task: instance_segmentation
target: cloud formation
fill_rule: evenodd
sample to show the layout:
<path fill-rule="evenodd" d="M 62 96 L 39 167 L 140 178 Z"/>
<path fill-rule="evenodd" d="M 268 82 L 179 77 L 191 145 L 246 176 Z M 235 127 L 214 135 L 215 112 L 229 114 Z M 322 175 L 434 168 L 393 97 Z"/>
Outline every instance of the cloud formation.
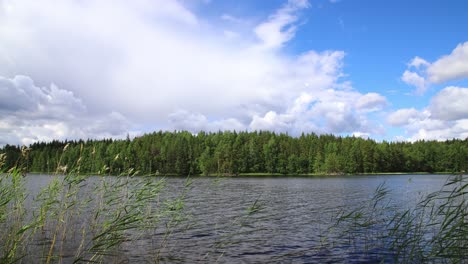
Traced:
<path fill-rule="evenodd" d="M 53 84 L 48 87 L 39 87 L 35 85 L 32 79 L 26 76 L 16 76 L 11 79 L 0 77 L 0 119 L 0 145 L 11 144 L 28 144 L 39 141 L 49 141 L 56 139 L 103 138 L 109 137 L 122 138 L 128 131 L 129 123 L 121 114 L 114 112 L 105 115 L 97 116 L 90 114 L 80 99 L 74 96 L 72 92 L 59 88 Z"/>
<path fill-rule="evenodd" d="M 468 119 L 468 88 L 455 87 L 451 86 L 452 87 L 447 87 L 441 91 L 433 97 L 429 106 L 433 118 L 448 121 L 463 119 Z"/>
<path fill-rule="evenodd" d="M 445 55 L 432 63 L 429 62 L 417 56 L 408 63 L 408 69 L 403 74 L 401 78 L 405 83 L 416 87 L 415 93 L 421 95 L 425 93 L 429 85 L 432 83 L 438 84 L 459 79 L 468 78 L 468 42 L 458 44 L 456 48 L 449 55 Z"/>
<path fill-rule="evenodd" d="M 377 93 L 368 93 L 360 97 L 356 103 L 356 108 L 359 110 L 368 112 L 372 112 L 377 111 L 382 109 L 386 106 L 388 105 L 387 99 L 383 96 Z"/>
<path fill-rule="evenodd" d="M 392 113 L 388 116 L 388 123 L 389 123 L 394 126 L 402 126 L 407 125 L 415 121 L 422 119 L 425 115 L 414 108 L 407 108 L 405 109 L 400 109 Z"/>
<path fill-rule="evenodd" d="M 417 110 L 413 108 L 400 109 L 389 114 L 386 122 L 393 126 L 405 128 L 408 139 L 412 140 L 429 139 L 443 140 L 453 138 L 468 138 L 468 103 L 468 88 L 451 86 L 439 91 L 436 95 L 432 97 L 429 104 L 421 110 Z M 416 87 L 415 94 L 421 95 L 425 93 L 428 88 L 431 84 L 437 84 L 460 79 L 468 78 L 468 42 L 459 44 L 449 55 L 444 55 L 437 60 L 431 63 L 422 58 L 415 56 L 408 64 L 408 68 L 403 74 L 401 78 L 405 83 Z"/>
<path fill-rule="evenodd" d="M 301 132 L 379 134 L 383 133 L 380 124 L 370 120 L 368 114 L 384 109 L 387 104 L 385 97 L 376 93 L 361 94 L 344 79 L 343 67 L 344 51 L 307 51 L 296 55 L 284 54 L 281 48 L 294 38 L 301 17 L 300 12 L 310 6 L 307 0 L 290 0 L 257 25 L 232 23 L 235 17 L 224 15 L 225 24 L 217 25 L 200 17 L 178 1 L 150 0 L 125 1 L 121 0 L 86 1 L 70 0 L 62 1 L 4 0 L 0 6 L 0 75 L 13 82 L 18 74 L 28 76 L 30 83 L 26 88 L 4 86 L 6 96 L 1 97 L 1 111 L 14 111 L 14 121 L 3 119 L 10 130 L 18 128 L 22 131 L 13 140 L 3 132 L 2 139 L 11 143 L 44 140 L 54 137 L 62 138 L 68 135 L 85 138 L 121 134 L 124 130 L 185 129 L 195 132 L 201 130 L 245 130 L 268 129 L 296 134 Z M 37 94 L 40 90 L 44 97 L 51 96 L 57 102 L 48 102 Z M 39 121 L 29 118 L 39 114 L 44 117 Z M 16 125 L 23 118 L 31 125 Z M 85 128 L 78 127 L 79 122 L 90 124 Z M 21 111 L 27 112 L 28 117 L 19 117 Z M 56 116 L 61 110 L 66 119 Z M 133 128 L 125 120 L 132 120 Z M 15 102 L 9 97 L 20 98 Z"/>
<path fill-rule="evenodd" d="M 387 122 L 391 125 L 405 128 L 409 140 L 418 140 L 425 139 L 444 140 L 454 138 L 461 138 L 463 139 L 468 137 L 468 108 L 466 102 L 468 102 L 468 88 L 458 87 L 446 87 L 434 96 L 428 106 L 421 110 L 417 110 L 413 108 L 401 109 L 391 113 L 387 118 Z"/>
<path fill-rule="evenodd" d="M 406 70 L 403 74 L 401 78 L 404 82 L 408 84 L 416 87 L 415 93 L 419 95 L 421 95 L 425 93 L 429 85 L 425 78 L 419 75 L 418 73 Z"/>
<path fill-rule="evenodd" d="M 468 77 L 468 42 L 459 44 L 450 54 L 442 57 L 428 66 L 427 70 L 428 76 L 430 81 L 434 83 L 442 83 L 447 81 L 459 79 Z"/>
<path fill-rule="evenodd" d="M 283 7 L 276 11 L 276 13 L 270 16 L 267 21 L 260 24 L 253 30 L 257 36 L 261 41 L 261 45 L 266 48 L 278 48 L 293 38 L 295 34 L 297 27 L 294 23 L 298 20 L 297 11 L 309 7 L 309 4 L 307 0 L 289 0 Z"/>

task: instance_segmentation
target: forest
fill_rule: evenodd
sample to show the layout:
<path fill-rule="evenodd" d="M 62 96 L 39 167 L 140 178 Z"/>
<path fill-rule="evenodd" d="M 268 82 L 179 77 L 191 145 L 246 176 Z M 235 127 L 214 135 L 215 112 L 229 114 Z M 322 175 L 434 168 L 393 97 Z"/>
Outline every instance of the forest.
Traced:
<path fill-rule="evenodd" d="M 84 174 L 94 174 L 117 175 L 131 171 L 139 175 L 222 175 L 226 176 L 263 174 L 288 175 L 382 173 L 403 172 L 462 172 L 468 169 L 468 139 L 461 140 L 401 142 L 378 142 L 374 140 L 357 137 L 345 137 L 330 135 L 303 134 L 298 137 L 266 131 L 250 132 L 232 132 L 228 131 L 214 133 L 200 132 L 196 135 L 186 131 L 163 132 L 158 131 L 131 139 L 116 140 L 110 139 L 97 140 L 57 141 L 35 143 L 27 147 L 7 145 L 0 149 L 5 158 L 4 171 L 12 167 L 21 165 L 27 172 L 54 173 L 59 168 L 64 171 L 74 170 Z"/>

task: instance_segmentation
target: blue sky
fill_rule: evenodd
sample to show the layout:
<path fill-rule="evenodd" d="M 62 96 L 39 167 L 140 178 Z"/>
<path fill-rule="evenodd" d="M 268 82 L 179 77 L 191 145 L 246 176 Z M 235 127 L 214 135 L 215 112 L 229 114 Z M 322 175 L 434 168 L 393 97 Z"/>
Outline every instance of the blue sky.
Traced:
<path fill-rule="evenodd" d="M 468 4 L 464 1 L 420 1 L 282 0 L 260 1 L 182 0 L 90 1 L 67 0 L 57 3 L 51 0 L 0 0 L 0 144 L 25 144 L 56 139 L 123 137 L 128 133 L 134 136 L 155 130 L 188 130 L 195 133 L 201 130 L 269 130 L 297 135 L 303 132 L 328 133 L 369 137 L 378 140 L 404 140 L 466 138 L 468 133 Z"/>

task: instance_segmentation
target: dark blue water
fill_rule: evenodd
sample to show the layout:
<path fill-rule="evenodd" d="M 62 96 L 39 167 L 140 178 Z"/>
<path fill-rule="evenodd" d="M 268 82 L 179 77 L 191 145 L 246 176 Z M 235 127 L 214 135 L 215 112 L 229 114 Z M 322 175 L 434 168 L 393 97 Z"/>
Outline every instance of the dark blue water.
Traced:
<path fill-rule="evenodd" d="M 365 262 L 372 263 L 381 261 L 392 262 L 384 248 L 361 245 L 352 248 L 343 246 L 337 235 L 341 230 L 330 230 L 340 210 L 347 209 L 351 210 L 369 202 L 376 188 L 383 182 L 390 192 L 387 196 L 390 206 L 403 209 L 412 207 L 429 193 L 439 190 L 449 177 L 445 175 L 388 175 L 382 176 L 287 177 L 242 177 L 220 178 L 207 177 L 193 178 L 190 186 L 185 188 L 185 178 L 165 178 L 166 186 L 161 195 L 161 199 L 178 197 L 184 193 L 184 219 L 173 227 L 156 229 L 141 236 L 136 243 L 129 243 L 122 246 L 117 259 L 119 263 L 155 262 L 156 258 L 159 262 L 202 263 L 269 263 L 273 262 L 288 263 L 360 263 Z M 32 195 L 48 183 L 53 176 L 41 175 L 29 175 L 28 180 L 28 188 Z M 87 182 L 99 181 L 99 177 L 90 177 Z"/>

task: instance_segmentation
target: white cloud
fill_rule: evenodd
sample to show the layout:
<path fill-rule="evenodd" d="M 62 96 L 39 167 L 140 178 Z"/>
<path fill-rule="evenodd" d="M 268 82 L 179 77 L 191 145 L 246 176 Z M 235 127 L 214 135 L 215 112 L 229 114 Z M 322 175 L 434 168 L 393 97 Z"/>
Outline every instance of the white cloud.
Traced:
<path fill-rule="evenodd" d="M 280 47 L 294 37 L 297 27 L 294 23 L 298 20 L 298 15 L 297 17 L 296 12 L 302 9 L 310 7 L 307 0 L 289 0 L 287 4 L 285 5 L 274 14 L 269 17 L 268 21 L 262 23 L 255 28 L 255 32 L 257 36 L 262 42 L 262 46 L 268 48 L 278 48 Z"/>
<path fill-rule="evenodd" d="M 410 109 L 400 109 L 390 114 L 387 119 L 388 123 L 394 126 L 403 126 L 415 121 L 419 121 L 423 118 L 423 114 L 421 113 L 417 110 L 413 108 L 408 108 Z"/>
<path fill-rule="evenodd" d="M 430 64 L 430 63 L 423 59 L 417 56 L 416 57 L 412 59 L 410 63 L 408 65 L 409 67 L 413 67 L 417 69 L 418 69 L 422 66 L 429 66 Z"/>
<path fill-rule="evenodd" d="M 424 94 L 428 87 L 428 84 L 425 78 L 424 78 L 417 73 L 406 70 L 403 74 L 401 78 L 404 82 L 410 85 L 412 85 L 416 87 L 415 93 L 419 95 L 420 95 Z"/>
<path fill-rule="evenodd" d="M 236 119 L 232 118 L 225 119 L 212 121 L 210 122 L 207 117 L 199 113 L 191 113 L 185 110 L 181 110 L 176 112 L 169 115 L 169 121 L 172 126 L 173 127 L 178 130 L 188 130 L 193 132 L 206 131 L 211 131 L 215 132 L 217 131 L 232 130 L 241 131 L 246 129 L 246 126 Z"/>
<path fill-rule="evenodd" d="M 468 119 L 468 88 L 455 87 L 447 87 L 441 91 L 436 95 L 432 99 L 429 108 L 431 112 L 433 118 L 450 121 L 451 120 Z"/>
<path fill-rule="evenodd" d="M 362 112 L 363 108 L 356 107 L 353 102 L 370 97 L 356 92 L 340 91 L 330 89 L 314 93 L 302 93 L 287 110 L 282 113 L 271 111 L 262 116 L 255 116 L 250 124 L 252 130 L 266 129 L 281 132 L 288 132 L 294 135 L 298 135 L 303 131 L 312 131 L 318 133 L 345 133 L 378 134 L 382 133 L 380 127 L 367 119 L 366 115 Z M 381 95 L 375 94 L 378 98 Z"/>
<path fill-rule="evenodd" d="M 468 138 L 468 119 L 461 119 L 463 120 L 458 120 L 448 124 L 445 123 L 444 125 L 437 124 L 436 123 L 434 127 L 422 128 L 415 130 L 415 132 L 409 139 L 410 141 L 423 140 L 444 140 L 451 139 L 455 138 L 464 139 Z"/>
<path fill-rule="evenodd" d="M 453 50 L 451 54 L 442 57 L 430 65 L 427 70 L 428 76 L 430 81 L 434 83 L 441 83 L 447 81 L 465 78 L 468 78 L 468 42 L 460 44 Z"/>
<path fill-rule="evenodd" d="M 417 88 L 415 93 L 420 95 L 425 93 L 428 87 L 432 83 L 441 83 L 461 79 L 468 78 L 468 42 L 458 44 L 451 54 L 443 56 L 434 62 L 431 63 L 417 56 L 408 63 L 408 68 L 412 67 L 418 72 L 406 70 L 403 74 L 401 78 L 404 82 Z"/>
<path fill-rule="evenodd" d="M 405 128 L 409 140 L 429 139 L 442 140 L 456 138 L 465 139 L 468 135 L 468 109 L 466 103 L 468 100 L 468 89 L 457 87 L 446 87 L 433 97 L 429 106 L 420 111 L 413 108 L 405 109 L 400 109 L 388 115 L 387 122 L 392 125 Z"/>
<path fill-rule="evenodd" d="M 385 107 L 388 103 L 385 97 L 379 94 L 375 93 L 368 93 L 360 97 L 356 103 L 356 108 L 360 110 L 371 112 L 380 110 Z"/>
<path fill-rule="evenodd" d="M 351 134 L 353 135 L 351 136 L 363 138 L 364 139 L 368 139 L 370 138 L 370 134 L 369 133 L 355 132 Z"/>
<path fill-rule="evenodd" d="M 128 128 L 127 118 L 139 127 L 168 129 L 209 130 L 279 129 L 293 133 L 307 132 L 328 133 L 381 133 L 379 126 L 368 119 L 367 113 L 384 108 L 386 100 L 379 94 L 364 95 L 354 90 L 348 82 L 342 80 L 344 51 L 309 51 L 293 56 L 282 53 L 280 48 L 294 37 L 300 11 L 309 6 L 308 1 L 290 1 L 256 27 L 244 24 L 242 30 L 231 31 L 228 25 L 215 25 L 201 18 L 178 2 L 161 0 L 113 1 L 90 1 L 16 0 L 7 2 L 10 8 L 0 7 L 3 13 L 0 17 L 0 74 L 13 80 L 15 75 L 22 74 L 29 76 L 38 85 L 28 86 L 32 90 L 3 88 L 8 97 L 0 97 L 0 110 L 12 109 L 28 111 L 26 115 L 35 115 L 41 105 L 39 100 L 28 101 L 34 92 L 48 94 L 54 101 L 43 100 L 41 113 L 45 118 L 26 125 L 20 121 L 32 119 L 17 114 L 13 120 L 1 119 L 11 131 L 20 128 L 17 139 L 24 142 L 67 135 L 85 137 L 102 136 L 108 127 L 110 132 L 105 135 L 117 135 Z M 12 134 L 2 132 L 1 140 L 7 141 Z M 10 96 L 23 98 L 11 104 Z M 51 82 L 58 85 L 46 88 Z M 20 96 L 23 90 L 29 96 Z M 78 126 L 80 122 L 88 125 L 84 127 Z"/>
<path fill-rule="evenodd" d="M 169 19 L 176 19 L 184 23 L 191 25 L 198 25 L 198 20 L 196 16 L 176 1 L 157 0 L 155 1 L 157 5 L 155 5 L 148 0 L 144 0 L 144 9 L 149 8 L 153 13 L 157 13 L 158 17 L 159 16 L 165 17 Z"/>
<path fill-rule="evenodd" d="M 128 130 L 129 123 L 121 114 L 114 112 L 98 116 L 92 115 L 88 113 L 85 106 L 80 99 L 76 98 L 72 92 L 61 89 L 54 85 L 47 87 L 37 87 L 29 77 L 23 76 L 16 76 L 11 79 L 0 77 L 0 119 L 0 145 L 11 144 L 29 144 L 38 141 L 49 141 L 55 139 L 67 139 L 117 137 L 123 137 Z"/>
<path fill-rule="evenodd" d="M 258 116 L 254 116 L 252 121 L 250 124 L 250 128 L 253 130 L 267 130 L 279 132 L 286 132 L 290 130 L 293 125 L 294 120 L 295 122 L 295 117 L 291 115 L 283 114 L 278 115 L 275 111 L 270 111 L 262 117 Z"/>

